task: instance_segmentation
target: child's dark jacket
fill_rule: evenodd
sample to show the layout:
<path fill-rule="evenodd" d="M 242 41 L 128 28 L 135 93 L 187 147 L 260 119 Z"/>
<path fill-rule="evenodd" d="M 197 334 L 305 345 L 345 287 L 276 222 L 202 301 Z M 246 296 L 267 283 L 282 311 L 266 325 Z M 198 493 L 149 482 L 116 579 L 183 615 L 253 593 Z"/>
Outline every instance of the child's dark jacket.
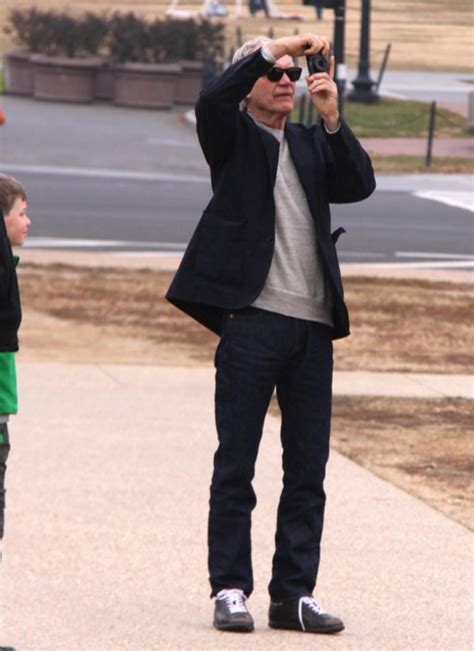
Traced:
<path fill-rule="evenodd" d="M 21 308 L 19 290 L 16 271 L 11 246 L 7 236 L 4 218 L 0 210 L 0 352 L 10 351 L 14 352 L 18 350 L 18 331 L 21 321 Z"/>

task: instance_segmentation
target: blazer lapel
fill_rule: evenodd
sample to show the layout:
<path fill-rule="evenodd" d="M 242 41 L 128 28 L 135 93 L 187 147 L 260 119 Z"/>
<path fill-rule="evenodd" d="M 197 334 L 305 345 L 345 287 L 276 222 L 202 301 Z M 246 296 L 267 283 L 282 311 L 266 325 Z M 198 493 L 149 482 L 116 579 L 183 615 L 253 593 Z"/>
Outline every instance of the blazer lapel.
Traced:
<path fill-rule="evenodd" d="M 274 187 L 277 173 L 279 154 L 279 143 L 275 137 L 257 125 L 253 119 L 245 111 L 244 113 L 246 118 L 258 132 L 263 143 L 265 152 L 268 169 L 272 183 L 272 187 Z"/>
<path fill-rule="evenodd" d="M 289 122 L 285 129 L 285 133 L 292 158 L 300 180 L 306 195 L 309 207 L 316 225 L 317 232 L 319 232 L 319 222 L 318 217 L 320 210 L 320 199 L 317 193 L 317 176 L 315 164 L 315 154 L 312 139 Z"/>

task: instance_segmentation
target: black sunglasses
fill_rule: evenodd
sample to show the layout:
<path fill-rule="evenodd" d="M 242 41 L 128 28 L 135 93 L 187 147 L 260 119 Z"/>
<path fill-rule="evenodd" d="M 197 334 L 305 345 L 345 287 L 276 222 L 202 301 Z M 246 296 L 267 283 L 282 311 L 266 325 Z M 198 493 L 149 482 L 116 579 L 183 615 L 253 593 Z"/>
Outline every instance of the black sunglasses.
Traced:
<path fill-rule="evenodd" d="M 282 78 L 285 73 L 292 82 L 299 80 L 301 76 L 302 71 L 302 67 L 292 67 L 286 68 L 272 67 L 266 74 L 268 79 L 273 82 L 279 82 Z"/>

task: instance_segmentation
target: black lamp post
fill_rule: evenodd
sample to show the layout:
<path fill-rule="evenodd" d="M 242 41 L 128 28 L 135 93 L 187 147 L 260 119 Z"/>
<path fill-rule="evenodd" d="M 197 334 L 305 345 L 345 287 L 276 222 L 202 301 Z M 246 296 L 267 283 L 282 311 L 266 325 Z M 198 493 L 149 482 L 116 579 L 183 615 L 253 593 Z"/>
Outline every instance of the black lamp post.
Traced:
<path fill-rule="evenodd" d="M 336 63 L 335 80 L 338 88 L 339 104 L 340 113 L 343 115 L 345 90 L 346 84 L 347 74 L 345 62 L 345 0 L 303 0 L 303 3 L 307 5 L 312 4 L 322 10 L 324 8 L 333 9 L 335 14 L 334 41 L 334 54 Z"/>
<path fill-rule="evenodd" d="M 348 100 L 363 103 L 374 103 L 378 102 L 379 98 L 378 94 L 374 91 L 375 82 L 370 78 L 370 14 L 371 4 L 370 0 L 362 0 L 361 28 L 360 37 L 360 53 L 358 71 L 358 76 L 352 82 L 354 89 L 348 95 Z"/>
<path fill-rule="evenodd" d="M 334 3 L 335 21 L 334 34 L 334 53 L 336 64 L 335 80 L 338 88 L 339 109 L 342 116 L 344 112 L 344 104 L 347 75 L 347 70 L 345 62 L 345 0 L 336 0 Z"/>

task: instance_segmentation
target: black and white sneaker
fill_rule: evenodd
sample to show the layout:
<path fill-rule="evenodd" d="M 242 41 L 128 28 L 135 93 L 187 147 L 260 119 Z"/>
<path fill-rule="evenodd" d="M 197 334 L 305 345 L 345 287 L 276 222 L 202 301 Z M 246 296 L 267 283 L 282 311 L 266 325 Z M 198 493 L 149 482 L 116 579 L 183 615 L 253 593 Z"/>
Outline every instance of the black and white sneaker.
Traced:
<path fill-rule="evenodd" d="M 290 601 L 278 603 L 271 602 L 269 612 L 269 626 L 273 628 L 297 630 L 305 632 L 330 634 L 339 632 L 344 629 L 344 625 L 341 619 L 323 610 L 312 596 L 305 596 Z"/>
<path fill-rule="evenodd" d="M 254 630 L 254 621 L 247 608 L 245 603 L 246 599 L 244 592 L 240 589 L 223 589 L 216 596 L 215 602 L 214 625 L 217 630 L 239 632 L 250 632 Z"/>

